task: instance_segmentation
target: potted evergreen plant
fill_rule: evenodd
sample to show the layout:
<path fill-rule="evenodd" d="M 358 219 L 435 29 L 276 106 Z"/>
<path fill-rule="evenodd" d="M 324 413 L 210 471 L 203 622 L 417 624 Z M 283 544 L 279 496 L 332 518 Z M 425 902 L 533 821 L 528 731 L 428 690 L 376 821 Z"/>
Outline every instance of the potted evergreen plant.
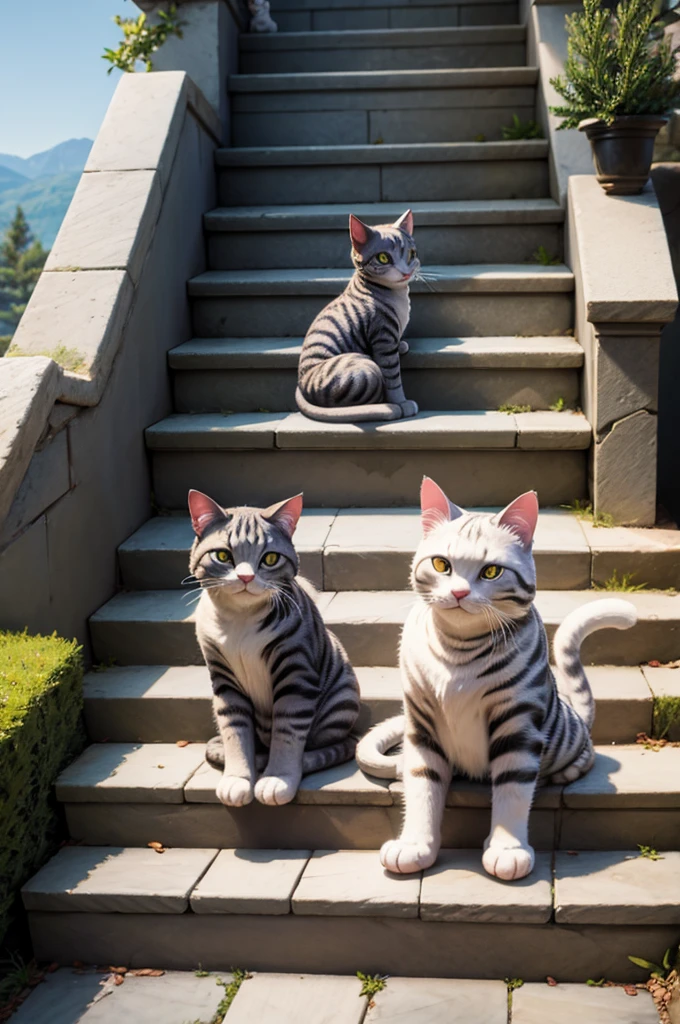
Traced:
<path fill-rule="evenodd" d="M 567 16 L 568 55 L 565 65 L 565 75 L 552 79 L 551 83 L 565 102 L 563 106 L 550 107 L 551 112 L 563 119 L 560 129 L 578 128 L 586 133 L 592 146 L 598 181 L 609 195 L 637 194 L 642 191 L 649 177 L 656 134 L 665 122 L 667 114 L 680 97 L 680 81 L 675 78 L 677 50 L 672 49 L 659 20 L 659 0 L 621 0 L 614 14 L 598 0 L 583 0 L 583 11 Z"/>

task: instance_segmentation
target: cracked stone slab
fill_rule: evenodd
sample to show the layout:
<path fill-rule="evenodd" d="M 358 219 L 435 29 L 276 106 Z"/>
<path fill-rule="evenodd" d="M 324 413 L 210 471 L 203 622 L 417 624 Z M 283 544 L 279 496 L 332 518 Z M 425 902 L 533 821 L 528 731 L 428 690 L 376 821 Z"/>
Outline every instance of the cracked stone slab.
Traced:
<path fill-rule="evenodd" d="M 311 851 L 291 850 L 227 849 L 221 851 L 212 865 L 191 894 L 191 909 L 197 914 L 253 914 L 282 915 L 290 912 L 292 894 L 310 856 Z"/>
<path fill-rule="evenodd" d="M 306 1024 L 361 1024 L 365 1014 L 366 1000 L 359 997 L 361 984 L 357 978 L 322 975 L 297 975 L 257 974 L 252 978 L 243 983 L 229 1011 L 230 1024 L 298 1024 L 302 1021 Z"/>
<path fill-rule="evenodd" d="M 629 745 L 613 745 L 596 747 L 596 757 L 594 767 L 579 780 L 564 787 L 563 794 L 564 806 L 572 808 L 615 808 L 619 809 L 636 808 L 650 809 L 680 807 L 680 750 L 669 747 L 656 751 L 646 750 L 641 744 Z"/>
<path fill-rule="evenodd" d="M 650 994 L 640 989 L 636 997 L 628 996 L 621 987 L 601 988 L 579 984 L 559 984 L 553 987 L 545 984 L 525 984 L 512 993 L 512 1024 L 571 1024 L 604 1024 L 608 1022 L 619 1024 L 658 1024 L 659 1018 Z"/>
<path fill-rule="evenodd" d="M 139 801 L 146 803 L 182 803 L 184 799 L 184 786 L 200 765 L 204 764 L 205 744 L 191 744 L 183 749 L 174 744 L 104 743 L 91 745 L 76 761 L 62 772 L 56 783 L 56 797 L 62 802 L 101 802 L 124 803 Z"/>
<path fill-rule="evenodd" d="M 356 917 L 357 916 L 413 918 L 418 917 L 418 904 L 422 875 L 392 875 L 381 866 L 377 850 L 354 850 L 349 851 L 316 851 L 305 868 L 292 900 L 293 914 L 304 915 Z"/>
<path fill-rule="evenodd" d="M 85 847 L 64 847 L 22 889 L 22 898 L 26 910 L 56 912 L 180 914 L 188 909 L 190 894 L 219 852 L 215 849 L 168 849 L 162 854 L 148 848 Z"/>
<path fill-rule="evenodd" d="M 659 854 L 659 860 L 642 857 L 637 850 L 579 852 L 578 857 L 557 851 L 555 863 L 555 909 L 557 922 L 572 924 L 645 925 L 680 924 L 680 852 L 668 851 Z"/>
<path fill-rule="evenodd" d="M 535 867 L 529 876 L 518 881 L 504 882 L 489 875 L 483 868 L 480 850 L 442 850 L 434 866 L 424 873 L 421 892 L 420 913 L 421 920 L 440 921 L 510 923 L 545 923 L 550 919 L 552 911 L 551 885 L 552 881 L 551 854 L 537 852 Z"/>
<path fill-rule="evenodd" d="M 430 978 L 390 978 L 385 989 L 377 994 L 370 1003 L 365 1024 L 475 1024 L 482 1021 L 486 1024 L 506 1024 L 508 1011 L 506 985 L 500 981 Z"/>

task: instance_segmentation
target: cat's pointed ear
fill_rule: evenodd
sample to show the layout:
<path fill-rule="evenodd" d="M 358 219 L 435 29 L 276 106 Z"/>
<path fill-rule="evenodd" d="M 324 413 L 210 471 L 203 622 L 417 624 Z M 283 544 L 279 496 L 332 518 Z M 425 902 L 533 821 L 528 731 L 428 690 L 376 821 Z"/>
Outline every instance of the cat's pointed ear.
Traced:
<path fill-rule="evenodd" d="M 350 213 L 349 224 L 350 235 L 353 247 L 357 252 L 361 253 L 363 248 L 368 242 L 372 233 L 372 229 L 362 222 L 359 218 Z"/>
<path fill-rule="evenodd" d="M 460 517 L 464 513 L 461 509 L 449 500 L 441 488 L 430 478 L 424 476 L 421 487 L 421 520 L 424 534 L 428 533 L 435 527 L 444 522 L 450 522 Z"/>
<path fill-rule="evenodd" d="M 208 528 L 216 522 L 227 518 L 222 508 L 212 499 L 201 492 L 191 489 L 188 495 L 188 502 L 192 525 L 197 537 L 201 538 Z"/>
<path fill-rule="evenodd" d="M 412 211 L 409 209 L 392 225 L 397 228 L 405 231 L 408 235 L 412 236 L 414 228 L 414 220 Z"/>
<path fill-rule="evenodd" d="M 292 538 L 303 510 L 303 494 L 301 493 L 293 497 L 271 506 L 264 510 L 262 514 L 265 519 L 283 529 L 290 539 Z"/>
<path fill-rule="evenodd" d="M 539 506 L 536 492 L 531 491 L 523 494 L 508 505 L 500 514 L 498 518 L 498 524 L 508 528 L 517 535 L 522 545 L 526 550 L 530 547 L 538 520 Z"/>

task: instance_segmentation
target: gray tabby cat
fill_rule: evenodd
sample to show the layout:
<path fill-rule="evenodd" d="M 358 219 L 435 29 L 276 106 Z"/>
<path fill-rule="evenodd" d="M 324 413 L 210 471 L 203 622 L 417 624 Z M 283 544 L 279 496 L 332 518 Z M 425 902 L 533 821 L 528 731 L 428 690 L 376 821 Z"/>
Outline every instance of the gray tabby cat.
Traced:
<path fill-rule="evenodd" d="M 392 225 L 369 227 L 350 214 L 350 234 L 355 272 L 345 290 L 318 314 L 308 331 L 303 344 L 299 365 L 296 401 L 301 412 L 310 418 L 330 422 L 359 422 L 375 420 L 393 420 L 418 415 L 418 404 L 405 398 L 399 355 L 408 352 L 408 343 L 401 340 L 410 318 L 409 283 L 420 267 L 413 236 L 413 216 L 410 209 Z"/>
<path fill-rule="evenodd" d="M 492 820 L 482 859 L 485 871 L 506 880 L 523 878 L 533 869 L 534 853 L 528 841 L 529 814 L 538 779 L 557 784 L 571 782 L 589 770 L 595 758 L 589 731 L 594 718 L 594 700 L 579 656 L 581 641 L 594 630 L 610 627 L 627 629 L 637 621 L 634 605 L 621 600 L 602 600 L 583 606 L 566 617 L 553 640 L 557 679 L 550 668 L 545 628 L 535 607 L 536 577 L 531 547 L 539 510 L 535 492 L 523 494 L 498 515 L 466 512 L 453 504 L 433 481 L 425 477 L 421 492 L 423 536 L 412 564 L 412 585 L 418 596 L 405 624 L 401 646 L 401 671 L 404 690 L 404 714 L 375 727 L 358 745 L 357 760 L 366 773 L 393 778 L 401 774 L 398 758 L 384 754 L 403 739 L 403 776 L 405 791 L 405 818 L 400 838 L 386 843 L 380 853 L 382 865 L 393 872 L 414 872 L 433 865 L 441 846 L 441 821 L 452 772 L 476 778 L 492 777 Z"/>
<path fill-rule="evenodd" d="M 224 509 L 205 494 L 189 491 L 189 508 L 196 537 L 190 555 L 190 570 L 203 588 L 196 615 L 197 638 L 210 673 L 214 695 L 213 708 L 221 735 L 208 744 L 207 760 L 224 770 L 216 794 L 226 806 L 243 806 L 254 798 L 267 805 L 285 804 L 295 797 L 302 775 L 352 759 L 356 742 L 350 735 L 359 713 L 358 680 L 337 637 L 327 630 L 315 602 L 312 585 L 298 576 L 298 557 L 291 540 L 302 511 L 302 494 L 263 510 L 245 507 Z M 264 773 L 256 782 L 256 742 L 266 751 Z"/>

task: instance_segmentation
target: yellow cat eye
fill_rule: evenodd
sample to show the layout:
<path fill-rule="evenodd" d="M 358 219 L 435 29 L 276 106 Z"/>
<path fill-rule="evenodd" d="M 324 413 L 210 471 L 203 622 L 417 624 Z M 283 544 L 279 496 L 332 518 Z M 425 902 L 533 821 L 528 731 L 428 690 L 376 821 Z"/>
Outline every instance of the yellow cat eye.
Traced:
<path fill-rule="evenodd" d="M 265 554 L 262 560 L 263 564 L 268 567 L 272 567 L 276 565 L 279 561 L 281 556 L 275 552 L 269 552 Z"/>
<path fill-rule="evenodd" d="M 491 580 L 498 579 L 503 573 L 503 568 L 497 565 L 488 565 L 480 572 L 480 578 L 487 580 Z"/>
<path fill-rule="evenodd" d="M 217 560 L 222 563 L 226 563 L 230 561 L 231 557 L 229 551 L 222 549 L 214 553 Z"/>
<path fill-rule="evenodd" d="M 388 254 L 384 252 L 379 252 L 376 257 L 379 263 L 385 265 L 390 264 L 391 260 Z"/>
<path fill-rule="evenodd" d="M 450 563 L 445 559 L 438 556 L 432 557 L 432 562 L 433 566 L 438 573 L 449 573 L 451 569 Z"/>

